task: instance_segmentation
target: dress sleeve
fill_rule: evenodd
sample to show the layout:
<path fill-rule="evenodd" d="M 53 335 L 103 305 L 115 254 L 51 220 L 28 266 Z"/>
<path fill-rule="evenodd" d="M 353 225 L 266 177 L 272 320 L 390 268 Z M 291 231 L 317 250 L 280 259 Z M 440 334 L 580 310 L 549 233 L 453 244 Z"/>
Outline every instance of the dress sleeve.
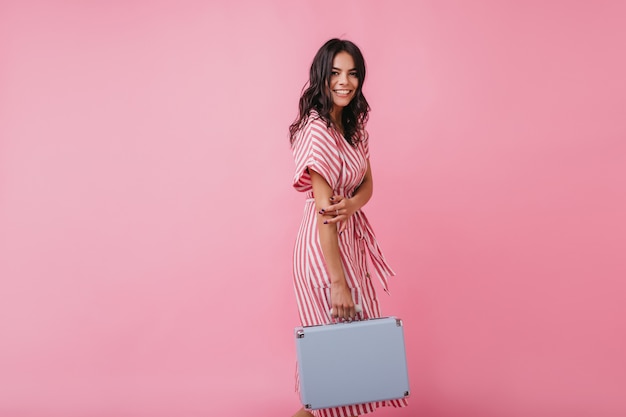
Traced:
<path fill-rule="evenodd" d="M 311 178 L 308 169 L 312 169 L 321 175 L 327 182 L 334 191 L 336 187 L 340 176 L 341 163 L 336 141 L 330 134 L 324 122 L 320 119 L 315 119 L 308 122 L 299 133 L 293 145 L 293 152 L 296 168 L 293 183 L 294 188 L 298 191 L 304 192 L 312 189 Z"/>

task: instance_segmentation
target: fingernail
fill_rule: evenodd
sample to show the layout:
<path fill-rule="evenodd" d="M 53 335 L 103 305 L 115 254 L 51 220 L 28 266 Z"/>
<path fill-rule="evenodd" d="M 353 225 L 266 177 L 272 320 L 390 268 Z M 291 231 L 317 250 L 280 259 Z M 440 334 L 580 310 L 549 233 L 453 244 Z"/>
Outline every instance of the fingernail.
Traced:
<path fill-rule="evenodd" d="M 330 200 L 333 201 L 334 199 L 333 195 L 332 197 L 331 195 Z"/>
<path fill-rule="evenodd" d="M 323 223 L 324 224 L 328 224 L 328 221 L 325 220 Z"/>
<path fill-rule="evenodd" d="M 324 210 L 319 210 L 318 214 L 319 213 L 320 214 L 324 214 Z"/>

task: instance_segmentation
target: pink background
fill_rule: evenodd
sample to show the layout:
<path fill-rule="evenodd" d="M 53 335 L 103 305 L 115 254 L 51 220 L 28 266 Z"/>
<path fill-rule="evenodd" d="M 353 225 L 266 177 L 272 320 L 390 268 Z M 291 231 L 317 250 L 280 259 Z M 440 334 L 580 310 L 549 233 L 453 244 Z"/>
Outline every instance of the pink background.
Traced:
<path fill-rule="evenodd" d="M 384 312 L 404 318 L 413 395 L 409 409 L 380 411 L 377 416 L 470 417 L 609 417 L 626 415 L 626 160 L 625 3 L 620 1 L 356 1 L 100 1 L 2 1 L 0 16 L 0 415 L 7 417 L 288 416 L 299 406 L 293 387 L 295 353 L 292 331 L 298 320 L 291 282 L 291 253 L 304 198 L 291 189 L 293 163 L 286 136 L 314 52 L 330 36 L 352 38 L 364 51 L 370 72 L 365 90 L 373 108 L 370 125 L 375 194 L 367 210 L 385 253 L 399 276 L 392 281 L 392 297 L 382 296 Z"/>

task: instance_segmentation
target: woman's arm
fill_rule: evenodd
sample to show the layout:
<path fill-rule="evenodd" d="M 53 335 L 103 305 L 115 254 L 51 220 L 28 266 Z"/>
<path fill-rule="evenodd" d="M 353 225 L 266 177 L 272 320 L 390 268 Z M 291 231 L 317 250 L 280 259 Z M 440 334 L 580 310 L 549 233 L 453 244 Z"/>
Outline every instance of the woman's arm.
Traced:
<path fill-rule="evenodd" d="M 327 219 L 329 224 L 335 224 L 339 222 L 343 222 L 341 232 L 346 228 L 348 218 L 364 206 L 371 198 L 373 193 L 373 180 L 370 163 L 368 159 L 367 164 L 367 169 L 363 180 L 351 198 L 346 198 L 343 196 L 332 196 L 326 201 L 332 203 L 331 205 L 323 206 L 323 212 L 329 216 L 335 216 Z"/>
<path fill-rule="evenodd" d="M 337 225 L 321 213 L 323 209 L 333 195 L 333 191 L 327 182 L 321 175 L 310 169 L 310 173 L 317 214 L 317 223 L 320 242 L 327 269 L 331 282 L 331 306 L 333 310 L 333 317 L 337 318 L 354 318 L 356 313 L 354 304 L 351 293 L 346 281 L 339 249 Z"/>

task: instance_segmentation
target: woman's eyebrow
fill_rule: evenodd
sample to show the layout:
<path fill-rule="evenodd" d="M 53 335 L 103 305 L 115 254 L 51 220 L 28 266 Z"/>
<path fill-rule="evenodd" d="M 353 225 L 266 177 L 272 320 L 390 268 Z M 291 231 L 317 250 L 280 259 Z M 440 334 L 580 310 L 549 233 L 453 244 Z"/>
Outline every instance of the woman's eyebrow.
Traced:
<path fill-rule="evenodd" d="M 341 68 L 333 67 L 332 66 L 332 70 L 336 70 L 340 71 L 342 70 Z M 346 71 L 354 71 L 358 70 L 355 68 L 353 68 L 348 70 Z"/>

